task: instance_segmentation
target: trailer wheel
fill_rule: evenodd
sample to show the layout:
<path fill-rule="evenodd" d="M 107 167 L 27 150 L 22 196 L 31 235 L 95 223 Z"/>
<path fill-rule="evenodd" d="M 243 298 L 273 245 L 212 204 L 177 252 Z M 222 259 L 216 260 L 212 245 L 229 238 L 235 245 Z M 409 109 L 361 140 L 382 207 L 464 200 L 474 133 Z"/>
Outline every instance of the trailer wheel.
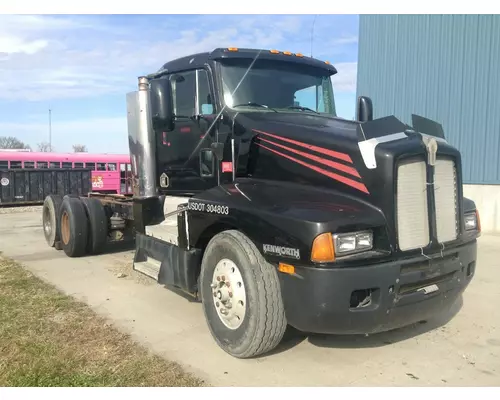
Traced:
<path fill-rule="evenodd" d="M 103 249 L 107 242 L 108 230 L 108 223 L 106 213 L 103 204 L 98 199 L 81 197 L 81 200 L 84 206 L 89 223 L 89 233 L 87 247 L 87 252 L 91 254 L 99 254 Z"/>
<path fill-rule="evenodd" d="M 203 257 L 200 276 L 201 288 L 201 297 L 204 313 L 211 333 L 217 343 L 224 351 L 237 358 L 250 358 L 269 352 L 279 344 L 287 327 L 279 280 L 276 268 L 266 262 L 252 242 L 240 231 L 230 230 L 216 235 L 208 244 Z"/>
<path fill-rule="evenodd" d="M 67 256 L 72 257 L 79 257 L 85 255 L 88 241 L 89 223 L 83 204 L 79 198 L 65 196 L 63 199 L 60 210 L 60 223 L 61 241 L 62 247 Z"/>
<path fill-rule="evenodd" d="M 62 201 L 62 196 L 56 195 L 47 195 L 44 201 L 42 212 L 42 223 L 44 232 L 44 236 L 47 243 L 50 247 L 54 247 L 56 243 L 60 240 L 60 214 L 59 212 Z"/>

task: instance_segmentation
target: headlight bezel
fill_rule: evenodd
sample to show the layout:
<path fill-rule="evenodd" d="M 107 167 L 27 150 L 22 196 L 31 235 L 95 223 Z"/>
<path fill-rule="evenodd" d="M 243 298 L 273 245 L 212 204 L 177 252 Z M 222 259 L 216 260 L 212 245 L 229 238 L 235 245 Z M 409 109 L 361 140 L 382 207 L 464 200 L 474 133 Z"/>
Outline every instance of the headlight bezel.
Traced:
<path fill-rule="evenodd" d="M 334 250 L 336 257 L 342 257 L 362 253 L 373 250 L 373 245 L 374 236 L 372 230 L 363 230 L 359 231 L 340 233 L 333 233 L 332 236 L 333 240 Z M 347 241 L 349 237 L 354 239 L 354 249 L 348 250 L 350 249 L 344 250 L 341 249 L 341 240 Z M 369 244 L 363 245 L 359 243 L 363 240 L 368 240 Z"/>
<path fill-rule="evenodd" d="M 474 211 L 465 213 L 463 219 L 464 227 L 465 231 L 470 232 L 479 230 L 479 220 L 477 211 L 476 210 Z M 472 221 L 473 221 L 474 225 L 472 227 L 468 227 L 467 221 L 468 219 Z"/>

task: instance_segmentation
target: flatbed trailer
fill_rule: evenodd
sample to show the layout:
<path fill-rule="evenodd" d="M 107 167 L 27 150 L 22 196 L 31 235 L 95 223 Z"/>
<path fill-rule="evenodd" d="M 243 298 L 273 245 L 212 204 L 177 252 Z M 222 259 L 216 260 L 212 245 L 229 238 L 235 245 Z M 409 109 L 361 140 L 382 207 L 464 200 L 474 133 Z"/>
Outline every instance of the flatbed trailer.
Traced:
<path fill-rule="evenodd" d="M 288 324 L 303 332 L 333 334 L 369 334 L 393 329 L 433 317 L 452 305 L 474 277 L 480 221 L 474 201 L 463 197 L 460 152 L 447 142 L 440 124 L 414 114 L 411 127 L 392 116 L 374 119 L 371 99 L 361 96 L 358 100 L 356 121 L 337 118 L 331 77 L 338 72 L 332 64 L 294 53 L 250 49 L 222 48 L 206 53 L 195 54 L 166 63 L 158 72 L 138 78 L 138 91 L 127 94 L 127 113 L 134 196 L 100 195 L 91 193 L 86 197 L 47 195 L 43 210 L 44 231 L 47 243 L 73 258 L 105 251 L 107 242 L 135 239 L 134 269 L 169 287 L 176 288 L 201 302 L 210 332 L 219 346 L 234 357 L 246 358 L 268 353 L 280 343 Z"/>

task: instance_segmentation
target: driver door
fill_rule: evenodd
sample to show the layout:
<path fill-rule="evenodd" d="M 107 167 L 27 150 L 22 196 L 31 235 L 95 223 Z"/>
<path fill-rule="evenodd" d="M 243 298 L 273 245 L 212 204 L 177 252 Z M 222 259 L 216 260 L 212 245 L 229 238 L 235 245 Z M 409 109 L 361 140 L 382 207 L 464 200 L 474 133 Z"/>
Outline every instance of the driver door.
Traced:
<path fill-rule="evenodd" d="M 175 117 L 173 130 L 165 132 L 157 132 L 158 178 L 164 173 L 168 176 L 168 187 L 161 190 L 165 192 L 182 193 L 192 193 L 208 189 L 218 184 L 215 157 L 211 158 L 207 151 L 202 149 L 209 149 L 211 144 L 215 141 L 215 125 L 207 135 L 205 135 L 213 120 L 215 108 L 212 101 L 213 97 L 208 78 L 207 72 L 203 69 L 198 69 L 172 74 L 169 79 L 172 90 L 172 97 Z"/>

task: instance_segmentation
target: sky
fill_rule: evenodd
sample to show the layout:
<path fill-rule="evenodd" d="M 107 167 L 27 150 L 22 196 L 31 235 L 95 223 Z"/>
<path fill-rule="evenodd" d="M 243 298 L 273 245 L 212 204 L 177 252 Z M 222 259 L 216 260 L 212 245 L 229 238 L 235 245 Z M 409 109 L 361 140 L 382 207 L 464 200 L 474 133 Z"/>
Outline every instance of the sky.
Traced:
<path fill-rule="evenodd" d="M 0 132 L 0 136 L 14 136 L 36 149 L 36 144 L 49 139 L 49 108 L 52 116 L 52 144 L 57 152 L 72 151 L 72 144 L 85 144 L 89 152 L 110 153 L 128 153 L 125 94 L 136 89 L 138 76 L 157 71 L 165 62 L 178 57 L 219 47 L 245 47 L 286 50 L 311 55 L 311 33 L 313 32 L 312 52 L 314 57 L 330 61 L 339 71 L 333 79 L 337 112 L 341 118 L 354 118 L 358 43 L 358 15 L 113 15 L 0 15 Z"/>

